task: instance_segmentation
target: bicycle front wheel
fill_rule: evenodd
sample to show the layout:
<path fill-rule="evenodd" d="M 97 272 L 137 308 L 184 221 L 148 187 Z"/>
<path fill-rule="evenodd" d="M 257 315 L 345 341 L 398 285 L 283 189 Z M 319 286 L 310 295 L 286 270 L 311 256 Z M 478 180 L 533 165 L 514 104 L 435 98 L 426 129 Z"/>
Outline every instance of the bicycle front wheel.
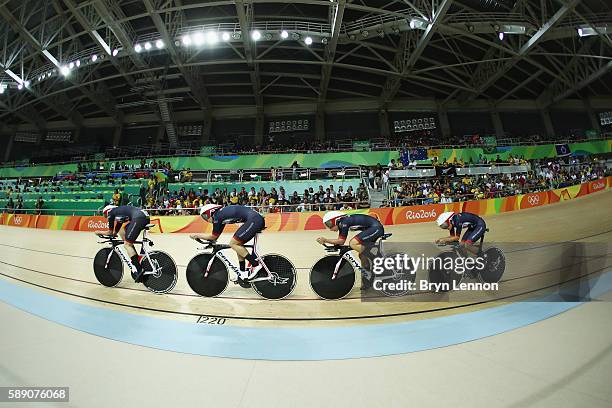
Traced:
<path fill-rule="evenodd" d="M 311 287 L 316 294 L 323 299 L 330 300 L 335 300 L 343 298 L 349 294 L 355 283 L 355 272 L 353 267 L 344 259 L 342 259 L 336 278 L 332 279 L 337 262 L 341 259 L 339 255 L 326 255 L 314 264 L 310 272 L 310 283 Z"/>
<path fill-rule="evenodd" d="M 177 267 L 174 261 L 169 255 L 164 252 L 158 251 L 149 253 L 149 258 L 146 257 L 142 259 L 141 265 L 145 274 L 142 282 L 151 292 L 159 294 L 167 293 L 173 289 L 176 284 L 178 275 Z M 151 262 L 148 261 L 150 257 Z"/>
<path fill-rule="evenodd" d="M 103 285 L 107 287 L 115 287 L 122 280 L 123 274 L 123 264 L 118 255 L 114 252 L 112 248 L 108 247 L 106 248 L 102 248 L 96 255 L 93 263 L 94 273 L 98 281 Z"/>
<path fill-rule="evenodd" d="M 227 269 L 224 263 L 217 258 L 213 260 L 212 264 L 207 276 L 205 278 L 205 273 L 212 255 L 212 254 L 203 253 L 197 255 L 191 259 L 187 266 L 186 275 L 187 281 L 191 289 L 200 296 L 207 297 L 214 297 L 220 295 L 227 287 L 229 282 Z"/>

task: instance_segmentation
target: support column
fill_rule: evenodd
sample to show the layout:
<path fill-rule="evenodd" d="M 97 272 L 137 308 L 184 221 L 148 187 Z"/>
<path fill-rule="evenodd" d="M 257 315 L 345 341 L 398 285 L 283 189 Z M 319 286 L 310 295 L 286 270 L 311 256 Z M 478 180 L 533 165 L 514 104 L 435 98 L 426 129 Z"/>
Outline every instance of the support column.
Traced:
<path fill-rule="evenodd" d="M 498 111 L 496 109 L 492 109 L 490 112 L 491 116 L 491 119 L 495 129 L 496 138 L 499 140 L 505 137 L 505 133 L 503 128 L 503 124 L 500 116 Z"/>
<path fill-rule="evenodd" d="M 601 126 L 597 116 L 593 110 L 589 99 L 585 98 L 583 101 L 591 124 L 592 129 L 596 131 L 598 135 L 601 135 Z"/>
<path fill-rule="evenodd" d="M 540 111 L 540 113 L 545 129 L 547 137 L 554 138 L 555 134 L 554 126 L 553 125 L 549 110 L 548 109 L 544 109 Z"/>
<path fill-rule="evenodd" d="M 161 144 L 166 130 L 165 126 L 161 125 L 159 126 L 158 126 L 154 142 L 156 148 L 162 147 L 160 146 Z"/>
<path fill-rule="evenodd" d="M 316 114 L 315 121 L 315 140 L 321 143 L 326 140 L 325 123 L 325 112 L 323 109 L 319 109 Z"/>
<path fill-rule="evenodd" d="M 210 139 L 211 139 L 212 123 L 212 116 L 209 113 L 205 114 L 204 119 L 201 137 L 200 141 L 202 146 L 203 145 L 207 145 Z"/>
<path fill-rule="evenodd" d="M 77 127 L 79 128 L 75 128 L 73 132 L 72 143 L 77 143 L 79 142 L 82 129 L 82 127 Z"/>
<path fill-rule="evenodd" d="M 123 126 L 124 125 L 119 125 L 114 128 L 113 141 L 113 147 L 119 147 L 119 144 L 122 136 Z"/>
<path fill-rule="evenodd" d="M 15 136 L 15 131 L 14 131 L 10 134 L 9 138 L 9 142 L 8 142 L 4 156 L 4 160 L 2 161 L 8 162 L 11 154 Z"/>
<path fill-rule="evenodd" d="M 259 105 L 261 106 L 257 106 L 256 118 L 255 129 L 254 142 L 255 146 L 262 146 L 263 144 L 264 133 L 265 125 L 265 119 L 263 106 Z"/>
<path fill-rule="evenodd" d="M 389 116 L 387 110 L 383 109 L 378 112 L 379 125 L 380 129 L 380 136 L 386 139 L 389 139 L 391 135 L 390 131 Z"/>
<path fill-rule="evenodd" d="M 443 106 L 439 105 L 437 111 L 440 131 L 444 139 L 450 139 L 451 135 L 451 129 L 447 111 Z"/>

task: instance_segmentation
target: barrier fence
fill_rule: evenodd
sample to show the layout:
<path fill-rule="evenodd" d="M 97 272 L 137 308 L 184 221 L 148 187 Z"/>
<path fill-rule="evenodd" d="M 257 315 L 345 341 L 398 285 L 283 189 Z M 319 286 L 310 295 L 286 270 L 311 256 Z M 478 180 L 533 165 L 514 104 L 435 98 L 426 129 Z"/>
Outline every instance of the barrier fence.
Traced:
<path fill-rule="evenodd" d="M 507 197 L 442 204 L 434 204 L 389 208 L 375 208 L 347 211 L 349 213 L 367 214 L 377 218 L 385 225 L 397 225 L 435 221 L 438 215 L 444 211 L 469 212 L 483 216 L 538 207 L 572 199 L 608 189 L 612 186 L 612 176 L 568 187 Z M 61 216 L 14 214 L 2 213 L 0 217 L 0 225 L 58 230 L 85 231 L 103 230 L 108 227 L 106 219 L 100 216 Z M 266 214 L 266 231 L 287 231 L 324 230 L 322 219 L 324 212 L 285 212 Z M 198 216 L 151 216 L 151 222 L 156 225 L 151 231 L 159 233 L 194 233 L 211 231 L 211 224 L 205 222 Z M 238 226 L 228 225 L 227 230 L 234 231 Z"/>

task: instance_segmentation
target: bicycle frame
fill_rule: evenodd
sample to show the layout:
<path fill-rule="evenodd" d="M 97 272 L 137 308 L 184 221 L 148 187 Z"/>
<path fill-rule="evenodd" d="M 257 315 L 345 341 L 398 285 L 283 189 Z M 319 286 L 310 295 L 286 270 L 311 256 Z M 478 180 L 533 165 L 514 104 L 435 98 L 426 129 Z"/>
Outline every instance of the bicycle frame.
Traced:
<path fill-rule="evenodd" d="M 252 282 L 275 279 L 275 283 L 284 284 L 289 280 L 286 278 L 280 278 L 276 273 L 272 273 L 258 253 L 257 248 L 257 244 L 258 234 L 255 234 L 253 245 L 243 245 L 247 248 L 252 248 L 252 252 L 267 274 L 266 277 L 257 278 L 249 281 Z M 239 273 L 240 271 L 233 262 L 226 257 L 223 251 L 230 248 L 223 248 L 215 251 L 208 263 L 204 277 L 208 277 L 212 264 L 215 258 L 218 258 L 227 268 L 231 270 L 239 277 Z"/>
<path fill-rule="evenodd" d="M 340 265 L 343 259 L 347 260 L 356 270 L 360 270 L 362 266 L 355 258 L 351 253 L 350 249 L 343 253 L 337 263 L 336 263 L 332 277 L 333 281 L 336 277 L 340 267 Z M 378 251 L 378 256 L 385 257 L 384 244 L 384 240 L 379 240 L 376 244 Z M 392 275 L 387 277 L 382 277 L 379 279 L 385 280 L 394 278 Z"/>
<path fill-rule="evenodd" d="M 131 272 L 132 273 L 137 273 L 136 268 L 128 257 L 124 247 L 123 248 L 124 240 L 116 240 L 111 238 L 110 242 L 113 248 L 113 251 L 109 252 L 105 265 L 107 269 L 113 252 L 117 253 L 123 263 L 127 265 Z M 159 267 L 153 261 L 150 256 L 145 244 L 151 242 L 146 236 L 147 234 L 147 230 L 143 230 L 143 239 L 140 241 L 135 241 L 134 244 L 141 244 L 141 253 L 144 253 L 144 257 L 146 257 L 150 265 L 154 268 L 152 271 L 148 271 L 144 272 L 144 275 L 149 275 L 158 273 Z"/>

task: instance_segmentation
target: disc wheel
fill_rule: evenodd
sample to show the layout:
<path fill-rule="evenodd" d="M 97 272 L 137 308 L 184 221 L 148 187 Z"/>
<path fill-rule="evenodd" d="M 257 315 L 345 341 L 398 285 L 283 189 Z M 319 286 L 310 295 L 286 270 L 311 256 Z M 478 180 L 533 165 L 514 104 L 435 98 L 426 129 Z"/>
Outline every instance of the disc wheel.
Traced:
<path fill-rule="evenodd" d="M 211 267 L 206 277 L 204 276 L 209 262 L 213 255 L 211 254 L 198 254 L 187 264 L 186 276 L 188 284 L 194 292 L 203 297 L 214 297 L 220 295 L 227 287 L 229 282 L 227 269 L 223 262 L 216 258 L 212 262 Z"/>
<path fill-rule="evenodd" d="M 145 274 L 142 282 L 151 292 L 161 294 L 169 292 L 173 289 L 176 284 L 178 275 L 177 266 L 171 257 L 164 252 L 159 251 L 155 251 L 148 254 L 151 260 L 151 263 L 147 257 L 142 258 L 141 264 L 144 272 L 156 270 L 155 274 Z"/>
<path fill-rule="evenodd" d="M 114 252 L 112 248 L 108 247 L 99 250 L 94 259 L 93 266 L 95 275 L 98 281 L 103 285 L 107 287 L 115 287 L 122 280 L 123 274 L 123 264 L 118 255 Z M 109 255 L 110 253 L 110 260 L 108 260 Z M 107 259 L 109 264 L 107 266 Z"/>
<path fill-rule="evenodd" d="M 355 272 L 353 267 L 344 259 L 342 260 L 336 277 L 332 279 L 335 267 L 337 263 L 340 259 L 340 255 L 326 255 L 315 263 L 311 269 L 310 274 L 310 283 L 311 287 L 316 294 L 323 299 L 331 300 L 335 300 L 343 298 L 349 294 L 355 283 Z"/>
<path fill-rule="evenodd" d="M 275 254 L 268 254 L 263 257 L 263 261 L 273 276 L 271 279 L 252 282 L 252 287 L 258 294 L 267 299 L 274 300 L 282 299 L 290 295 L 294 290 L 296 283 L 296 271 L 294 266 L 288 259 L 281 255 Z M 260 274 L 267 274 L 265 268 L 261 268 Z"/>
<path fill-rule="evenodd" d="M 415 282 L 416 278 L 416 271 L 412 262 L 411 261 L 407 268 L 398 269 L 394 268 L 379 275 L 374 275 L 373 281 L 374 283 L 373 288 L 381 287 L 380 292 L 389 297 L 398 297 L 406 295 L 410 291 L 409 284 Z M 385 258 L 395 258 L 397 254 L 392 253 L 385 256 Z"/>
<path fill-rule="evenodd" d="M 506 262 L 505 261 L 505 256 L 499 248 L 491 247 L 485 251 L 485 258 L 486 256 L 485 267 L 478 273 L 479 280 L 483 283 L 496 283 L 500 281 L 505 271 Z"/>

